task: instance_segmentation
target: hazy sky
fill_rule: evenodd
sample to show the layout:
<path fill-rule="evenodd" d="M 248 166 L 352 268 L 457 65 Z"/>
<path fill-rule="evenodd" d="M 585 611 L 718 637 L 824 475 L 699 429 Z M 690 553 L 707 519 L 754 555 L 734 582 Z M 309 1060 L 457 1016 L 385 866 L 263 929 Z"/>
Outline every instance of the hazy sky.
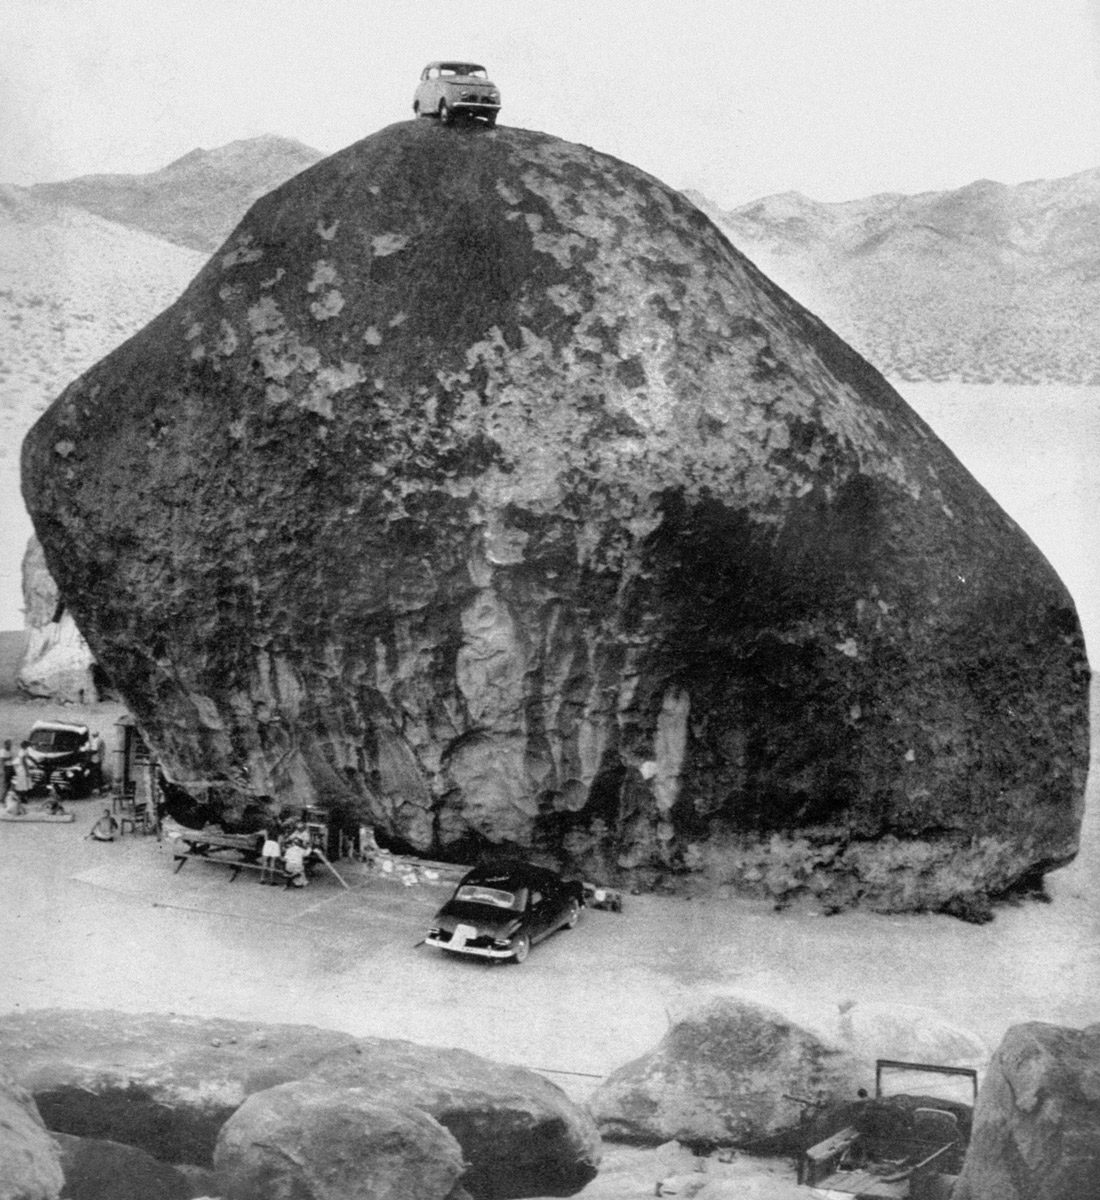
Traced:
<path fill-rule="evenodd" d="M 190 150 L 269 132 L 295 137 L 326 152 L 336 150 L 388 124 L 409 117 L 415 81 L 426 60 L 464 56 L 483 62 L 504 94 L 501 123 L 542 130 L 620 156 L 678 187 L 697 187 L 725 205 L 792 188 L 819 199 L 848 199 L 876 192 L 942 189 L 985 177 L 1007 182 L 1072 174 L 1100 162 L 1100 0 L 485 0 L 72 0 L 2 0 L 0 7 L 0 181 L 24 183 L 91 173 L 152 171 Z"/>

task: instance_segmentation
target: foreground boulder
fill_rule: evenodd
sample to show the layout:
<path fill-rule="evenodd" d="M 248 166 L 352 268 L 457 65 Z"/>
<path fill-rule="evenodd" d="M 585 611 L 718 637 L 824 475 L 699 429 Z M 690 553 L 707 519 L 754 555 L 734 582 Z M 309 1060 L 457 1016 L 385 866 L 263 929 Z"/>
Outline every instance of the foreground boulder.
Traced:
<path fill-rule="evenodd" d="M 58 1148 L 51 1138 L 30 1094 L 0 1070 L 0 1200 L 57 1200 L 64 1181 Z"/>
<path fill-rule="evenodd" d="M 360 1039 L 310 1026 L 270 1025 L 205 1018 L 55 1010 L 0 1015 L 0 1056 L 19 1083 L 33 1093 L 48 1127 L 54 1131 L 128 1143 L 168 1162 L 210 1165 L 222 1127 L 250 1096 L 294 1081 L 309 1081 L 337 1092 L 360 1087 L 378 1104 L 421 1111 L 446 1128 L 456 1140 L 468 1165 L 462 1184 L 474 1195 L 492 1200 L 526 1196 L 572 1195 L 596 1175 L 600 1141 L 592 1119 L 546 1079 L 522 1068 L 498 1064 L 466 1052 L 375 1038 Z"/>
<path fill-rule="evenodd" d="M 416 852 L 466 862 L 488 845 L 532 849 L 610 882 L 680 872 L 781 897 L 812 894 L 826 907 L 982 909 L 981 900 L 1065 862 L 1076 852 L 1087 757 L 1087 662 L 1072 600 L 1043 557 L 882 378 L 823 325 L 765 279 L 686 198 L 619 160 L 527 130 L 451 127 L 425 121 L 393 125 L 320 163 L 258 202 L 175 305 L 68 388 L 24 442 L 23 490 L 49 566 L 93 651 L 177 781 L 248 778 L 253 795 L 330 805 L 353 830 L 362 819 Z"/>
<path fill-rule="evenodd" d="M 946 1019 L 934 1010 L 914 1005 L 878 1002 L 845 1002 L 840 1007 L 835 1034 L 836 1041 L 844 1051 L 855 1059 L 865 1073 L 864 1088 L 872 1090 L 876 1060 L 887 1059 L 972 1069 L 983 1073 L 990 1058 L 989 1048 L 978 1035 Z"/>
<path fill-rule="evenodd" d="M 569 1196 L 581 1190 L 596 1174 L 600 1153 L 600 1137 L 590 1116 L 571 1102 L 557 1086 L 525 1069 L 491 1062 L 460 1049 L 441 1050 L 399 1040 L 362 1038 L 352 1047 L 332 1053 L 311 1074 L 339 1087 L 369 1087 L 384 1094 L 389 1102 L 415 1107 L 429 1114 L 456 1137 L 470 1166 L 462 1181 L 473 1196 L 494 1200 L 526 1196 Z"/>
<path fill-rule="evenodd" d="M 1078 1030 L 1042 1023 L 1028 1023 L 1011 1028 L 993 1057 L 979 1092 L 972 1138 L 952 1200 L 1083 1200 L 1100 1195 L 1100 1024 Z"/>
<path fill-rule="evenodd" d="M 207 1018 L 76 1010 L 32 1010 L 0 1016 L 0 1060 L 35 1097 L 48 1128 L 76 1136 L 110 1140 L 139 1147 L 155 1157 L 171 1162 L 209 1164 L 220 1127 L 251 1093 L 308 1075 L 326 1056 L 355 1042 L 350 1036 L 309 1026 L 267 1025 Z"/>
<path fill-rule="evenodd" d="M 65 1184 L 60 1196 L 64 1200 L 190 1200 L 196 1194 L 187 1178 L 173 1167 L 132 1146 L 106 1140 L 83 1138 L 59 1133 L 53 1135 L 60 1151 Z"/>
<path fill-rule="evenodd" d="M 734 998 L 718 998 L 681 1018 L 655 1049 L 612 1073 L 593 1095 L 590 1105 L 601 1133 L 609 1139 L 657 1144 L 673 1139 L 692 1146 L 751 1146 L 798 1126 L 801 1109 L 787 1097 L 794 1095 L 834 1106 L 852 1098 L 865 1083 L 856 1061 L 769 1008 Z"/>
<path fill-rule="evenodd" d="M 456 1200 L 467 1195 L 456 1186 L 466 1167 L 459 1144 L 440 1124 L 418 1110 L 379 1104 L 365 1088 L 339 1089 L 307 1082 L 283 1085 L 251 1096 L 221 1130 L 215 1155 L 218 1183 L 223 1200 L 424 1200 Z"/>

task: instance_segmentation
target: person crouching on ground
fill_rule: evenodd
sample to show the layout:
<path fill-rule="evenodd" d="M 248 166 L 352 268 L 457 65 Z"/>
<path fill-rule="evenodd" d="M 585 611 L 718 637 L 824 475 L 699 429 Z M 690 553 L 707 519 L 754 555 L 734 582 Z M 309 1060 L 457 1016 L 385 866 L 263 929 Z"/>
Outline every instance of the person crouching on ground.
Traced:
<path fill-rule="evenodd" d="M 93 826 L 88 836 L 94 840 L 104 842 L 113 842 L 119 827 L 109 808 L 105 808 L 102 815 Z"/>
<path fill-rule="evenodd" d="M 279 841 L 265 830 L 261 850 L 261 861 L 262 865 L 260 883 L 277 885 L 278 881 L 277 875 L 279 867 L 279 859 L 281 855 L 281 849 Z"/>
<path fill-rule="evenodd" d="M 286 887 L 292 887 L 301 888 L 307 885 L 305 870 L 305 848 L 300 839 L 296 836 L 290 839 L 283 854 L 283 861 L 284 869 L 288 877 Z"/>

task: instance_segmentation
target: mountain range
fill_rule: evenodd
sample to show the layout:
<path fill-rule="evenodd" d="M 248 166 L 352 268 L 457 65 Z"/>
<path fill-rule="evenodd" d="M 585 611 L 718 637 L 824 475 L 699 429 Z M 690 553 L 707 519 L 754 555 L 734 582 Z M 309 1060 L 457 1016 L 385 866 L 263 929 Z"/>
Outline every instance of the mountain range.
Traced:
<path fill-rule="evenodd" d="M 915 195 L 888 194 L 841 203 L 820 203 L 793 192 L 771 197 L 724 211 L 699 193 L 687 193 L 761 269 L 850 342 L 886 375 L 904 379 L 1100 384 L 1100 169 L 1062 179 L 1009 186 L 984 180 L 956 190 Z M 0 455 L 16 450 L 21 433 L 68 381 L 137 330 L 172 301 L 232 230 L 254 200 L 324 157 L 321 152 L 289 139 L 269 135 L 208 150 L 197 149 L 155 172 L 139 175 L 95 175 L 28 187 L 0 186 Z"/>
<path fill-rule="evenodd" d="M 62 182 L 32 185 L 28 190 L 33 198 L 82 209 L 109 220 L 153 234 L 175 244 L 210 253 L 218 248 L 254 201 L 324 157 L 323 153 L 293 140 L 267 134 L 259 138 L 237 141 L 213 150 L 196 149 L 155 172 L 137 175 L 89 175 Z"/>
<path fill-rule="evenodd" d="M 1048 382 L 1100 384 L 1100 168 L 1066 178 L 1011 186 L 984 180 L 954 190 L 913 195 L 888 194 L 842 203 L 819 203 L 793 192 L 774 196 L 725 212 L 697 193 L 687 193 L 766 274 L 825 321 L 887 375 L 907 380 L 1031 383 Z"/>

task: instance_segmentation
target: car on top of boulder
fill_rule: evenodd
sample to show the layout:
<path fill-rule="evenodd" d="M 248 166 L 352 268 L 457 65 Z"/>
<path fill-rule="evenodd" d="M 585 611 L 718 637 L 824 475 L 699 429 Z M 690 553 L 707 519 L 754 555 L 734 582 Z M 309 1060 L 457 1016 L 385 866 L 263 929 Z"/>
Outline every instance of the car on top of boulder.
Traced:
<path fill-rule="evenodd" d="M 583 884 L 562 878 L 557 872 L 526 862 L 478 866 L 462 877 L 451 898 L 436 913 L 424 943 L 448 951 L 494 960 L 513 960 L 519 964 L 527 958 L 530 947 L 560 929 L 574 928 L 586 899 Z"/>
<path fill-rule="evenodd" d="M 489 79 L 486 69 L 478 64 L 456 61 L 437 61 L 428 64 L 423 70 L 414 96 L 413 111 L 417 117 L 437 116 L 442 124 L 449 124 L 455 117 L 464 116 L 482 119 L 490 126 L 495 124 L 501 104 L 500 92 Z"/>
<path fill-rule="evenodd" d="M 51 784 L 62 794 L 77 798 L 90 794 L 94 785 L 93 761 L 95 752 L 91 733 L 87 725 L 69 722 L 41 720 L 35 722 L 28 736 L 27 756 L 29 761 L 29 773 L 35 790 L 47 788 Z"/>

